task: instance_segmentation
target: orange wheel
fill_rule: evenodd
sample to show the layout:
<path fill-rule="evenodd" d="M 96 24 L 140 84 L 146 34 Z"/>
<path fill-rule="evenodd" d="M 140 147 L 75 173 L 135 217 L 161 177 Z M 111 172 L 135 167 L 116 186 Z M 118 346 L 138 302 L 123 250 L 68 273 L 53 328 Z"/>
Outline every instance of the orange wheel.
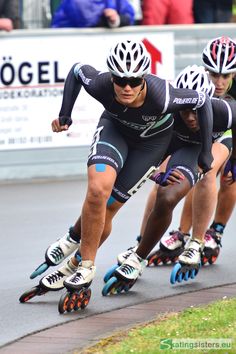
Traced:
<path fill-rule="evenodd" d="M 71 294 L 71 295 L 67 303 L 67 312 L 71 312 L 74 308 L 76 303 L 77 298 L 77 294 L 75 293 Z"/>
<path fill-rule="evenodd" d="M 62 314 L 67 311 L 67 308 L 68 302 L 70 298 L 70 295 L 67 291 L 66 293 L 62 295 L 59 301 L 58 308 L 59 313 Z"/>
<path fill-rule="evenodd" d="M 215 256 L 213 255 L 209 260 L 209 264 L 211 264 L 215 263 L 218 257 L 219 256 Z"/>
<path fill-rule="evenodd" d="M 88 304 L 90 300 L 91 296 L 91 289 L 86 289 L 83 293 L 83 300 L 81 305 L 81 309 L 85 309 L 83 308 L 87 307 Z"/>
<path fill-rule="evenodd" d="M 74 308 L 75 311 L 79 310 L 81 308 L 83 299 L 84 298 L 83 291 L 78 294 L 77 295 L 77 296 Z"/>

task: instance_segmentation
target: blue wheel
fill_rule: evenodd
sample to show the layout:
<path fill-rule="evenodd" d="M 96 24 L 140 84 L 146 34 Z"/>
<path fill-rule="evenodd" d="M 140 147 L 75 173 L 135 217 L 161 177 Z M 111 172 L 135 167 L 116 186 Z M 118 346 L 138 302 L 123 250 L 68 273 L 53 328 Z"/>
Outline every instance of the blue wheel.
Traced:
<path fill-rule="evenodd" d="M 112 277 L 114 272 L 118 267 L 117 263 L 116 265 L 110 268 L 105 275 L 103 279 L 105 283 Z"/>
<path fill-rule="evenodd" d="M 187 281 L 189 280 L 189 271 L 186 271 L 186 272 L 184 276 L 184 280 Z"/>
<path fill-rule="evenodd" d="M 192 269 L 190 274 L 190 278 L 193 279 L 194 279 L 197 274 L 197 270 L 196 269 Z"/>
<path fill-rule="evenodd" d="M 171 284 L 175 284 L 177 280 L 177 272 L 181 269 L 181 265 L 182 264 L 178 263 L 173 267 L 171 274 L 170 279 Z"/>
<path fill-rule="evenodd" d="M 40 275 L 46 271 L 49 267 L 49 265 L 45 262 L 43 263 L 37 268 L 35 270 L 30 276 L 30 279 L 33 279 L 39 275 Z"/>
<path fill-rule="evenodd" d="M 118 281 L 116 277 L 114 276 L 112 277 L 107 281 L 102 290 L 102 294 L 103 296 L 107 296 L 110 293 L 114 293 L 116 292 L 116 288 L 115 285 L 116 285 Z"/>
<path fill-rule="evenodd" d="M 181 283 L 183 281 L 184 275 L 182 272 L 178 272 L 180 273 L 177 275 L 177 282 Z"/>

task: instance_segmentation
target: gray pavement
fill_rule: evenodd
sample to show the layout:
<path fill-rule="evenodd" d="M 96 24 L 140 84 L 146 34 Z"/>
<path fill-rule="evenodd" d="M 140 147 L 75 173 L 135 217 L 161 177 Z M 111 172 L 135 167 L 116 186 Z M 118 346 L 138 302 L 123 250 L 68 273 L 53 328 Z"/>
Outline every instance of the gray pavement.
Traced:
<path fill-rule="evenodd" d="M 29 275 L 44 259 L 44 253 L 47 246 L 57 238 L 63 235 L 79 215 L 86 189 L 86 181 L 81 180 L 53 181 L 46 180 L 21 183 L 0 184 L 0 197 L 1 252 L 2 257 L 0 261 L 1 277 L 0 293 L 1 297 L 0 310 L 1 314 L 0 329 L 0 347 L 25 336 L 51 327 L 126 307 L 148 302 L 166 297 L 236 282 L 236 275 L 233 269 L 236 241 L 234 237 L 235 217 L 234 213 L 226 230 L 223 242 L 223 248 L 217 264 L 203 268 L 195 280 L 173 286 L 169 282 L 171 267 L 148 268 L 129 293 L 116 296 L 104 297 L 100 294 L 103 286 L 103 276 L 109 267 L 115 264 L 117 254 L 133 244 L 138 233 L 146 197 L 152 185 L 149 181 L 122 209 L 114 221 L 113 231 L 111 236 L 99 251 L 97 258 L 97 276 L 92 285 L 92 298 L 88 307 L 83 311 L 61 315 L 57 312 L 57 303 L 62 292 L 49 293 L 40 297 L 36 297 L 29 302 L 21 305 L 18 300 L 20 295 L 26 290 L 38 283 L 38 279 L 30 280 Z M 181 209 L 181 205 L 176 208 L 172 225 L 173 228 L 177 226 Z"/>

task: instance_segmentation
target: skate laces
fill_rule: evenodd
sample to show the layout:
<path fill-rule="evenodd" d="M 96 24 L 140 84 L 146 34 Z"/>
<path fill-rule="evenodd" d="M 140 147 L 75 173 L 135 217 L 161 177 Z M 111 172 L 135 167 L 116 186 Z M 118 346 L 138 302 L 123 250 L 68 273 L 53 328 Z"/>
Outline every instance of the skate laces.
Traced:
<path fill-rule="evenodd" d="M 76 283 L 80 281 L 82 278 L 84 281 L 84 278 L 81 272 L 77 271 L 73 277 L 72 277 L 70 281 L 74 283 Z"/>
<path fill-rule="evenodd" d="M 123 273 L 127 275 L 127 274 L 131 274 L 134 270 L 135 272 L 135 267 L 131 266 L 133 265 L 127 264 L 123 264 L 120 269 Z"/>
<path fill-rule="evenodd" d="M 51 249 L 50 255 L 54 260 L 56 262 L 60 261 L 63 257 L 64 259 L 64 254 L 60 246 L 55 247 L 52 251 Z"/>
<path fill-rule="evenodd" d="M 178 241 L 178 240 L 183 242 L 184 240 L 184 233 L 183 235 L 180 231 L 176 230 L 174 230 L 169 233 L 170 237 L 165 240 L 166 245 L 169 246 L 173 244 L 177 241 Z"/>
<path fill-rule="evenodd" d="M 51 286 L 54 283 L 58 282 L 61 278 L 65 277 L 65 276 L 62 272 L 58 271 L 57 271 L 55 272 L 54 272 L 50 274 L 47 277 L 46 275 L 46 279 L 50 284 Z"/>
<path fill-rule="evenodd" d="M 135 249 L 138 247 L 134 246 L 129 248 L 128 248 L 126 252 L 123 253 L 123 258 L 126 260 L 131 254 L 135 252 Z"/>
<path fill-rule="evenodd" d="M 191 240 L 190 245 L 189 243 L 188 249 L 187 247 L 183 253 L 183 256 L 190 258 L 190 259 L 194 257 L 197 252 L 200 252 L 201 248 L 201 246 L 199 242 L 195 240 Z M 199 245 L 199 249 L 197 249 L 197 248 L 193 246 L 191 248 L 191 243 L 193 243 L 193 242 L 198 244 Z"/>

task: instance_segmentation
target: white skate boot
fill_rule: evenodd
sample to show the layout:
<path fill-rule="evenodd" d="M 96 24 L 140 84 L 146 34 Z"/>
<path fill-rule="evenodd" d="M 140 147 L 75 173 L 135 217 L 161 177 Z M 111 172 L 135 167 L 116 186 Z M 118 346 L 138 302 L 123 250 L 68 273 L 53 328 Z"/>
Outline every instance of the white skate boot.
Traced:
<path fill-rule="evenodd" d="M 183 264 L 192 265 L 196 265 L 201 263 L 201 256 L 202 250 L 204 245 L 197 240 L 195 239 L 191 239 L 186 247 L 184 251 L 179 257 L 179 262 Z"/>
<path fill-rule="evenodd" d="M 79 248 L 80 243 L 77 242 L 73 240 L 70 236 L 70 229 L 63 237 L 59 239 L 51 245 L 50 245 L 46 251 L 45 257 L 47 261 L 48 261 L 50 265 L 57 265 L 59 264 L 77 249 Z"/>
<path fill-rule="evenodd" d="M 148 262 L 148 266 L 157 266 L 162 264 L 164 265 L 170 263 L 176 263 L 178 260 L 178 256 L 184 251 L 184 247 L 187 242 L 189 241 L 190 235 L 187 233 L 182 233 L 181 231 L 177 230 L 173 230 L 168 234 L 163 236 L 160 241 L 159 248 L 151 252 L 149 256 L 147 258 Z"/>
<path fill-rule="evenodd" d="M 134 251 L 135 253 L 138 247 L 138 246 L 139 245 L 135 246 L 129 248 L 125 251 L 119 254 L 118 253 L 117 260 L 118 265 L 121 265 Z"/>
<path fill-rule="evenodd" d="M 206 263 L 212 264 L 216 261 L 219 255 L 220 251 L 220 247 L 222 247 L 221 240 L 222 234 L 219 233 L 214 230 L 208 229 L 210 230 L 207 230 L 205 235 L 204 238 L 204 246 L 201 260 L 203 265 L 208 264 Z"/>
<path fill-rule="evenodd" d="M 199 272 L 199 270 L 201 266 L 201 260 L 202 250 L 204 245 L 197 240 L 195 239 L 190 239 L 190 240 L 186 246 L 184 251 L 179 257 L 179 262 L 175 264 L 174 268 L 173 268 L 171 273 L 170 280 L 171 284 L 175 284 L 177 282 L 187 281 L 196 277 Z"/>
<path fill-rule="evenodd" d="M 64 286 L 69 290 L 78 290 L 82 288 L 88 288 L 92 282 L 94 278 L 96 270 L 96 266 L 92 265 L 87 268 L 87 267 L 82 266 L 81 262 L 75 273 L 67 278 L 64 282 Z"/>
<path fill-rule="evenodd" d="M 136 281 L 138 277 L 143 271 L 147 264 L 147 260 L 145 260 L 140 257 L 133 251 L 132 251 L 128 258 L 123 262 L 121 266 L 116 269 L 115 274 L 119 279 L 127 280 Z"/>
<path fill-rule="evenodd" d="M 63 283 L 70 275 L 74 274 L 77 269 L 77 267 L 72 264 L 70 260 L 69 259 L 66 263 L 57 270 L 45 276 L 40 280 L 40 284 L 45 288 L 48 290 L 56 291 L 64 288 L 64 284 Z"/>

